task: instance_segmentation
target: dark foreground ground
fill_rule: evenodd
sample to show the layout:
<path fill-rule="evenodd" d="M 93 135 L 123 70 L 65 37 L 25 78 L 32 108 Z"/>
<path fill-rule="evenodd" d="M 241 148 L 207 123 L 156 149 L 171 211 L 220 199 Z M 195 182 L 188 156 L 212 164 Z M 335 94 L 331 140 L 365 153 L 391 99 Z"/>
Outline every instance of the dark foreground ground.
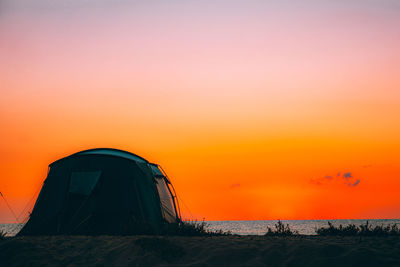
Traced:
<path fill-rule="evenodd" d="M 77 236 L 45 236 L 43 237 L 17 237 L 0 240 L 0 266 L 155 266 L 298 266 L 400 266 L 400 237 L 394 237 L 332 237 L 305 236 L 287 237 L 237 236 L 205 237 L 161 237 L 139 236 L 99 236 L 95 237 Z"/>

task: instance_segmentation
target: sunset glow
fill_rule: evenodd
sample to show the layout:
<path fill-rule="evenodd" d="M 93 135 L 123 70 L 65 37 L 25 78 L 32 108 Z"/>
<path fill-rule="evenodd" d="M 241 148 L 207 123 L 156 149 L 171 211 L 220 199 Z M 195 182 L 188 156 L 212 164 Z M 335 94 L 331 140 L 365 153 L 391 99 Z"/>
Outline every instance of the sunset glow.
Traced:
<path fill-rule="evenodd" d="M 146 1 L 142 4 L 134 1 L 66 1 L 61 5 L 49 0 L 10 0 L 0 3 L 0 189 L 21 220 L 26 217 L 46 176 L 48 164 L 58 159 L 81 150 L 98 147 L 110 147 L 130 151 L 162 166 L 171 178 L 179 197 L 183 215 L 185 219 L 228 220 L 369 218 L 400 218 L 400 4 L 396 1 L 360 1 L 264 1 Z M 0 199 L 0 222 L 15 222 L 4 201 Z"/>

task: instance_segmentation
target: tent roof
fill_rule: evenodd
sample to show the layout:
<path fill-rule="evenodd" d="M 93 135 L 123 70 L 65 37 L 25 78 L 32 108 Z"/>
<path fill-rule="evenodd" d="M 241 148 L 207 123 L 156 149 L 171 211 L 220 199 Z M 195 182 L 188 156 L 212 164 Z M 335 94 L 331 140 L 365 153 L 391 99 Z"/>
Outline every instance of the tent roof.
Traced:
<path fill-rule="evenodd" d="M 53 164 L 57 162 L 66 158 L 68 158 L 81 155 L 107 155 L 119 157 L 131 160 L 142 163 L 149 163 L 147 160 L 135 154 L 122 150 L 110 148 L 94 148 L 96 149 L 91 149 L 78 152 L 64 158 L 56 161 L 51 164 Z"/>

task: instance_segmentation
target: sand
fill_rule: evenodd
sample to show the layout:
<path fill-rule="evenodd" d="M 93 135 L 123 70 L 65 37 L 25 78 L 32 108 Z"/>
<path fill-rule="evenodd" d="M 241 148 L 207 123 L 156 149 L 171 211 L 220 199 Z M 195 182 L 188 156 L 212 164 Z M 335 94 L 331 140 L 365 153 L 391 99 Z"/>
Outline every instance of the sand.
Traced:
<path fill-rule="evenodd" d="M 337 237 L 300 236 L 290 237 L 238 236 L 203 237 L 165 237 L 143 236 L 97 236 L 93 237 L 81 236 L 46 236 L 42 237 L 16 237 L 0 240 L 0 266 L 400 266 L 400 237 Z"/>

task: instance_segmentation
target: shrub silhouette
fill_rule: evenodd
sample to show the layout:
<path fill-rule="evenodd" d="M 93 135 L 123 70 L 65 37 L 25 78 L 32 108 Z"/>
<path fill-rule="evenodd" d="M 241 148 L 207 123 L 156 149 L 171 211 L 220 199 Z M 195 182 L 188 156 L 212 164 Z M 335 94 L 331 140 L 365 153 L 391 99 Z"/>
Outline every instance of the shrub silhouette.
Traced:
<path fill-rule="evenodd" d="M 164 234 L 167 235 L 190 236 L 224 236 L 231 235 L 231 232 L 229 231 L 218 230 L 214 231 L 210 230 L 207 229 L 208 224 L 203 220 L 202 222 L 192 221 L 181 222 L 177 224 L 175 224 L 167 225 L 165 229 L 164 230 Z"/>
<path fill-rule="evenodd" d="M 298 231 L 292 231 L 289 226 L 289 224 L 286 224 L 286 227 L 279 219 L 278 222 L 274 225 L 275 227 L 275 229 L 273 229 L 269 227 L 267 227 L 267 234 L 266 232 L 265 236 L 287 236 L 298 235 Z"/>
<path fill-rule="evenodd" d="M 315 230 L 317 235 L 326 236 L 387 236 L 400 235 L 400 228 L 395 224 L 392 225 L 390 224 L 386 226 L 379 225 L 372 227 L 367 220 L 367 223 L 357 226 L 352 224 L 345 226 L 339 225 L 338 227 L 334 226 L 331 222 L 328 222 L 328 227 L 322 227 Z"/>
<path fill-rule="evenodd" d="M 0 240 L 2 240 L 6 239 L 6 233 L 4 231 L 0 230 Z"/>

